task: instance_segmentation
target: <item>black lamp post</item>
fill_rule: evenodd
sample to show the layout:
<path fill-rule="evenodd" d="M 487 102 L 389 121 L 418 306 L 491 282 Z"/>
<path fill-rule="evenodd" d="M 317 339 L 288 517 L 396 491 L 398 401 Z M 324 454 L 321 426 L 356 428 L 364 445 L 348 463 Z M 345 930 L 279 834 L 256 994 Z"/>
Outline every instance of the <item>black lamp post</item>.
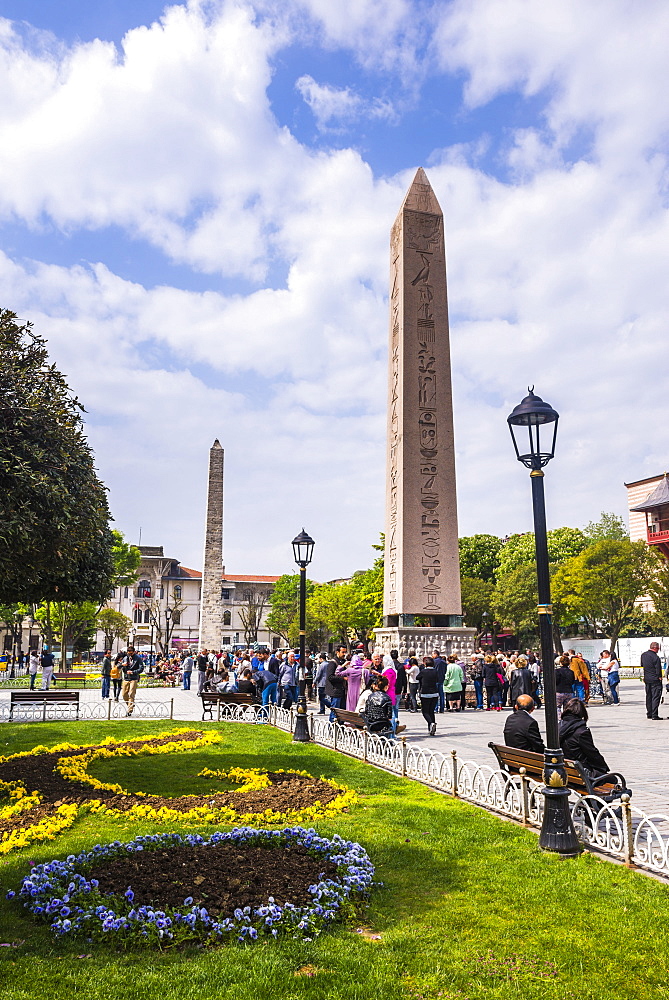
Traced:
<path fill-rule="evenodd" d="M 571 817 L 563 753 L 559 746 L 552 625 L 552 613 L 547 542 L 543 468 L 554 456 L 559 415 L 550 405 L 534 394 L 533 389 L 514 409 L 507 419 L 518 460 L 530 470 L 532 493 L 537 574 L 539 626 L 542 659 L 547 746 L 544 759 L 545 802 L 542 826 L 539 843 L 542 849 L 559 853 L 564 856 L 576 856 L 581 852 Z"/>
<path fill-rule="evenodd" d="M 171 625 L 173 617 L 173 610 L 168 606 L 165 610 L 166 634 L 166 655 L 169 660 L 169 655 L 171 636 Z"/>
<path fill-rule="evenodd" d="M 489 624 L 490 614 L 487 610 L 482 613 L 483 624 L 484 630 L 484 635 L 486 643 L 487 644 L 489 636 L 488 632 L 489 628 Z"/>
<path fill-rule="evenodd" d="M 35 609 L 33 605 L 27 619 L 29 632 L 28 633 L 28 655 L 30 655 L 32 643 L 32 631 L 35 624 Z"/>
<path fill-rule="evenodd" d="M 22 629 L 24 614 L 19 611 L 15 611 L 14 616 L 17 624 L 13 630 L 13 637 L 12 660 L 10 675 L 11 679 L 15 677 L 15 670 L 17 654 L 17 644 L 20 650 L 22 647 Z"/>
<path fill-rule="evenodd" d="M 301 533 L 294 538 L 292 543 L 295 561 L 300 569 L 299 602 L 300 628 L 300 668 L 302 675 L 300 682 L 300 694 L 298 702 L 297 716 L 293 738 L 296 742 L 310 742 L 310 736 L 307 721 L 306 688 L 306 682 L 304 677 L 306 669 L 306 570 L 312 558 L 315 542 L 302 528 Z"/>

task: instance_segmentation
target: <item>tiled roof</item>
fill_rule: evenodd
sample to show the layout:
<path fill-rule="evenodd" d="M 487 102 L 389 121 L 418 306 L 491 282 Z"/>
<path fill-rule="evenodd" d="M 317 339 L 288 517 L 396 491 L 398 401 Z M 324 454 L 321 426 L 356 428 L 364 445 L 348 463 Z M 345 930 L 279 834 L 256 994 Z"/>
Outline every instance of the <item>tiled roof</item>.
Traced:
<path fill-rule="evenodd" d="M 227 572 L 223 575 L 222 579 L 231 582 L 246 582 L 269 583 L 276 583 L 280 578 L 279 576 L 267 576 L 253 575 L 235 574 Z"/>
<path fill-rule="evenodd" d="M 198 579 L 202 577 L 202 573 L 199 571 L 185 567 L 181 565 L 180 568 L 180 575 L 192 578 Z"/>
<path fill-rule="evenodd" d="M 644 502 L 630 509 L 634 511 L 642 511 L 647 510 L 669 503 L 669 476 L 665 474 L 658 485 L 648 496 Z"/>

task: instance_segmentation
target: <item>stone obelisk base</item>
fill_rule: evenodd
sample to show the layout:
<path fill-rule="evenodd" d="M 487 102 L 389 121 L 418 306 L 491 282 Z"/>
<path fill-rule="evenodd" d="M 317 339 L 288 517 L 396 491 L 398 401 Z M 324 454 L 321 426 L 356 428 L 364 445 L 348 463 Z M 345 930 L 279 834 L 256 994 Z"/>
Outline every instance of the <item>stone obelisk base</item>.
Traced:
<path fill-rule="evenodd" d="M 397 649 L 401 657 L 408 655 L 410 649 L 416 650 L 416 656 L 432 655 L 435 649 L 446 655 L 453 654 L 467 656 L 474 652 L 475 629 L 462 627 L 420 627 L 416 626 L 406 627 L 397 627 L 375 628 L 375 650 L 388 654 L 393 649 Z"/>

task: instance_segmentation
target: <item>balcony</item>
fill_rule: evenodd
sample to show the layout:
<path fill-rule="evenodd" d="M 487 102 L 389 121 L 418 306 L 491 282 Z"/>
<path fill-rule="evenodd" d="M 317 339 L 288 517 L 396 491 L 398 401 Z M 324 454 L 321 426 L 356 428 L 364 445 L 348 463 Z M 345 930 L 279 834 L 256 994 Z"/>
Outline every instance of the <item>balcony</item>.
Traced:
<path fill-rule="evenodd" d="M 647 525 L 647 543 L 660 549 L 663 555 L 669 558 L 669 519 L 662 519 Z"/>

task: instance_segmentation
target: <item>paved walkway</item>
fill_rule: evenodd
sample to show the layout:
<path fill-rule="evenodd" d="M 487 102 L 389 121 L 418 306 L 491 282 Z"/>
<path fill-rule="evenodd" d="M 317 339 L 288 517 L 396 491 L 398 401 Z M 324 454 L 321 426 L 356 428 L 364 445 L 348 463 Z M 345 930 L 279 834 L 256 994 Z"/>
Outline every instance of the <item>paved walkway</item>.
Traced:
<path fill-rule="evenodd" d="M 647 812 L 669 814 L 669 693 L 659 712 L 666 717 L 660 722 L 651 722 L 645 718 L 645 688 L 638 679 L 622 680 L 620 687 L 621 705 L 617 707 L 596 705 L 591 706 L 589 723 L 595 743 L 611 767 L 622 772 L 633 792 L 633 804 Z M 437 734 L 433 737 L 428 736 L 422 715 L 401 711 L 399 720 L 408 727 L 405 734 L 411 744 L 448 753 L 455 748 L 461 758 L 494 765 L 496 760 L 487 745 L 489 741 L 503 742 L 502 732 L 508 708 L 500 712 L 485 712 L 445 713 L 437 716 Z M 195 690 L 184 691 L 179 688 L 140 688 L 137 693 L 137 702 L 167 702 L 174 697 L 174 719 L 181 721 L 201 721 L 201 706 Z M 100 690 L 84 690 L 80 695 L 82 702 L 100 702 Z M 535 716 L 545 736 L 544 710 L 537 710 Z M 9 690 L 0 690 L 0 701 L 9 701 Z"/>

